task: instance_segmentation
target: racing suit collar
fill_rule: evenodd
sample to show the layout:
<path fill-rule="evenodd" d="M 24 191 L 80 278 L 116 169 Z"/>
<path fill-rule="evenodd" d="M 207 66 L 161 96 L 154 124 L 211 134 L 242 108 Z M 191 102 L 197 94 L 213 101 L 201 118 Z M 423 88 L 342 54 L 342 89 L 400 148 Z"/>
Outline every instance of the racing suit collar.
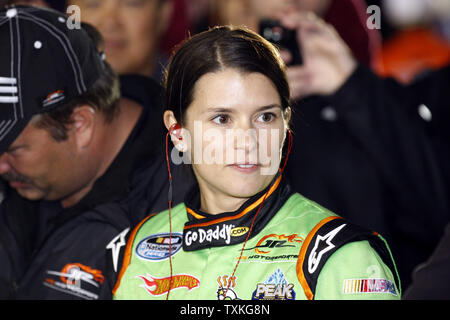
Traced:
<path fill-rule="evenodd" d="M 226 246 L 241 243 L 245 241 L 253 221 L 255 220 L 249 239 L 258 234 L 269 222 L 293 192 L 281 174 L 278 174 L 267 188 L 249 199 L 237 210 L 233 212 L 228 212 L 215 215 L 210 215 L 199 210 L 200 204 L 200 195 L 198 185 L 192 188 L 188 193 L 185 201 L 188 219 L 184 226 L 183 237 L 183 250 L 188 251 L 200 250 L 206 248 Z M 258 215 L 256 216 L 258 209 L 264 198 L 267 191 L 268 195 Z"/>

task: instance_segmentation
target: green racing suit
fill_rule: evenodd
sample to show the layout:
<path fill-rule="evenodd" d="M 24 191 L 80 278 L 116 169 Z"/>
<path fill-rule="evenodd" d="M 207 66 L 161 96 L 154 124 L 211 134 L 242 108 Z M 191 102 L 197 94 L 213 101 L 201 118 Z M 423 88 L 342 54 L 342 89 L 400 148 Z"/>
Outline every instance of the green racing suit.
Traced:
<path fill-rule="evenodd" d="M 236 212 L 211 215 L 199 211 L 199 187 L 189 193 L 186 201 L 171 210 L 171 233 L 168 211 L 150 215 L 137 226 L 129 238 L 119 279 L 114 290 L 114 299 L 165 299 L 170 288 L 170 299 L 181 300 L 241 299 L 245 300 L 368 299 L 401 299 L 401 290 L 395 264 L 387 244 L 380 235 L 350 223 L 315 203 L 292 191 L 282 175 L 278 175 L 267 189 L 251 198 Z M 263 201 L 263 206 L 258 214 L 258 209 Z M 267 191 L 267 197 L 264 202 L 264 196 Z"/>

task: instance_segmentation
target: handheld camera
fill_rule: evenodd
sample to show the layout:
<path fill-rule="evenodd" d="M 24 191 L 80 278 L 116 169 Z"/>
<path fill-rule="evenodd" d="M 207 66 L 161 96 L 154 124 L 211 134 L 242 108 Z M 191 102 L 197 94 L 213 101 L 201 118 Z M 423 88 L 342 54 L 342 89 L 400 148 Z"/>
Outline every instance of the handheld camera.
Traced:
<path fill-rule="evenodd" d="M 287 65 L 299 65 L 303 64 L 303 61 L 300 50 L 297 40 L 297 34 L 296 30 L 291 30 L 284 27 L 276 20 L 260 20 L 259 26 L 260 34 L 267 40 L 273 44 L 279 49 L 287 50 L 291 53 L 292 57 L 292 61 Z"/>

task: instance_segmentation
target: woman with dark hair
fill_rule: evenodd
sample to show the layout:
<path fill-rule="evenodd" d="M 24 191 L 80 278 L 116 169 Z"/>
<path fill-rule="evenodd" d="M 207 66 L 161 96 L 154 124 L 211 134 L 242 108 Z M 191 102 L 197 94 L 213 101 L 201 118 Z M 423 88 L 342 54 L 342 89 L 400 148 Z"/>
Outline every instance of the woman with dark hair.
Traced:
<path fill-rule="evenodd" d="M 115 299 L 280 299 L 399 299 L 401 294 L 395 266 L 388 247 L 384 240 L 377 234 L 353 225 L 293 191 L 283 175 L 292 142 L 289 126 L 291 111 L 289 104 L 289 88 L 285 74 L 285 67 L 276 49 L 259 35 L 243 28 L 217 27 L 193 37 L 181 46 L 173 57 L 168 70 L 166 81 L 167 96 L 164 122 L 168 130 L 176 151 L 184 152 L 183 160 L 189 161 L 198 183 L 187 195 L 185 202 L 172 209 L 169 196 L 169 210 L 149 216 L 138 225 L 130 236 L 119 279 L 114 289 Z M 179 152 L 172 152 L 172 160 Z"/>

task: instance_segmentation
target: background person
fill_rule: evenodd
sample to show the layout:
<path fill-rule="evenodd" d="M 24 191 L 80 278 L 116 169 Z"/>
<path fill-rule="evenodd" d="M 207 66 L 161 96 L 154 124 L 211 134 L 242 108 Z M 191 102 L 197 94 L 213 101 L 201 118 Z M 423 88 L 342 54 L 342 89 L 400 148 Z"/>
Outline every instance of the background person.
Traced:
<path fill-rule="evenodd" d="M 361 206 L 361 215 L 351 211 L 343 211 L 343 216 L 350 217 L 361 224 L 373 226 L 387 237 L 397 262 L 402 280 L 406 288 L 411 280 L 411 273 L 416 266 L 427 259 L 438 243 L 449 220 L 448 194 L 450 178 L 447 165 L 449 157 L 448 128 L 443 122 L 448 116 L 448 100 L 449 67 L 434 71 L 406 87 L 394 80 L 379 78 L 371 71 L 359 63 L 351 74 L 341 71 L 351 70 L 354 65 L 350 52 L 329 25 L 311 15 L 304 17 L 286 16 L 283 21 L 290 27 L 297 26 L 305 60 L 302 72 L 304 84 L 300 86 L 307 94 L 313 92 L 326 95 L 339 115 L 339 122 L 355 140 L 356 145 L 365 153 L 348 152 L 343 140 L 330 136 L 335 145 L 334 161 L 341 157 L 346 160 L 336 163 L 344 167 L 336 167 L 333 176 L 342 173 L 341 191 L 337 187 L 332 191 L 335 195 Z M 364 188 L 363 193 L 373 188 L 374 193 L 366 193 L 370 198 L 362 202 L 361 191 L 356 191 L 358 184 L 354 184 L 355 192 L 353 197 L 344 193 L 351 191 L 350 177 L 360 179 L 358 188 Z M 362 169 L 368 164 L 372 165 L 377 175 L 369 175 L 370 171 Z M 310 157 L 309 152 L 304 152 L 303 157 Z M 296 166 L 297 172 L 303 168 Z M 327 157 L 322 160 L 329 163 Z M 332 176 L 324 179 L 336 178 Z"/>
<path fill-rule="evenodd" d="M 384 42 L 377 58 L 375 70 L 377 74 L 383 77 L 392 77 L 401 83 L 408 84 L 416 80 L 425 73 L 444 67 L 450 63 L 450 2 L 439 0 L 430 1 L 420 0 L 412 2 L 403 0 L 384 0 L 378 2 L 383 14 L 384 19 L 381 30 L 384 34 Z"/>
<path fill-rule="evenodd" d="M 81 11 L 81 19 L 97 28 L 105 39 L 105 52 L 109 62 L 117 74 L 138 74 L 154 78 L 160 82 L 162 78 L 166 59 L 161 48 L 161 41 L 168 29 L 173 12 L 173 0 L 139 0 L 133 1 L 115 0 L 97 1 L 77 0 L 71 0 L 66 4 L 79 6 Z"/>

